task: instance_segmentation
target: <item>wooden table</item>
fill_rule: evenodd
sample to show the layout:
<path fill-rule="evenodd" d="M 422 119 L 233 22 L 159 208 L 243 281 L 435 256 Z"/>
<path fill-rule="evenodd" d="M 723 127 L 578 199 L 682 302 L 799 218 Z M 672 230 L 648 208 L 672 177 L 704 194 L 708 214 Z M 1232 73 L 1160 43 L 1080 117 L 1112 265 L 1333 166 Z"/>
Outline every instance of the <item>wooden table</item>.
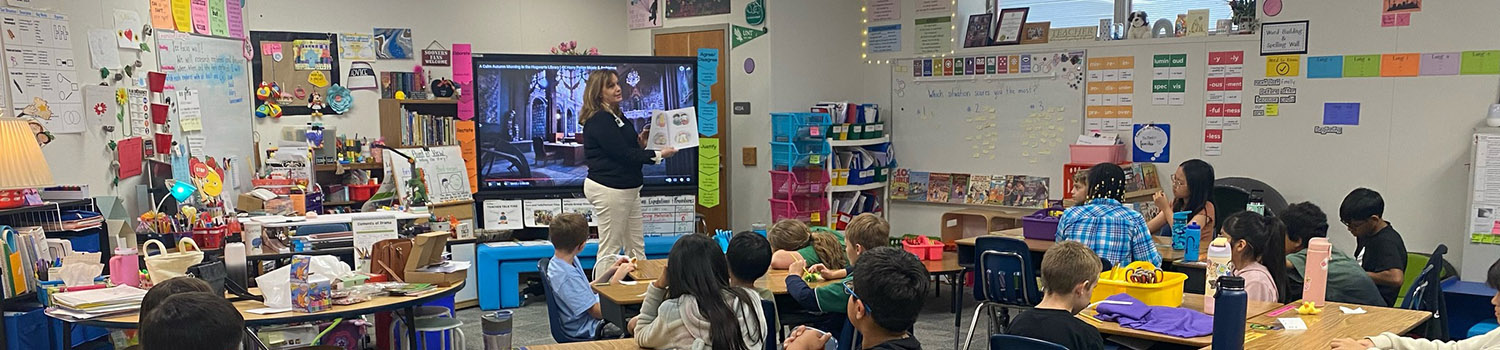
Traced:
<path fill-rule="evenodd" d="M 1094 326 L 1103 334 L 1116 335 L 1161 342 L 1199 347 L 1208 346 L 1212 340 L 1212 336 L 1207 336 L 1191 338 L 1181 338 L 1158 333 L 1125 328 L 1114 322 L 1099 322 L 1091 317 L 1098 314 L 1095 309 L 1086 309 L 1077 317 Z M 1283 304 L 1270 302 L 1248 301 L 1247 306 L 1246 318 L 1254 318 L 1265 313 L 1284 306 Z M 1204 295 L 1198 294 L 1184 294 L 1183 304 L 1179 307 L 1202 312 L 1204 303 Z"/>
<path fill-rule="evenodd" d="M 584 164 L 584 148 L 582 143 L 571 142 L 567 143 L 547 142 L 543 142 L 544 148 L 548 149 L 557 150 L 563 157 L 566 164 L 575 166 Z"/>
<path fill-rule="evenodd" d="M 522 350 L 639 350 L 647 350 L 639 347 L 636 339 L 632 338 L 625 339 L 605 340 L 558 344 L 519 347 Z"/>
<path fill-rule="evenodd" d="M 667 263 L 667 259 L 653 259 L 649 260 L 638 260 L 635 270 L 628 275 L 636 280 L 644 280 L 657 279 L 664 275 L 664 270 Z"/>
<path fill-rule="evenodd" d="M 1330 341 L 1339 338 L 1357 338 L 1376 335 L 1386 332 L 1401 334 L 1411 330 L 1431 317 L 1431 313 L 1423 311 L 1357 305 L 1329 302 L 1320 315 L 1298 315 L 1293 310 L 1278 316 L 1285 318 L 1300 317 L 1309 328 L 1304 331 L 1277 330 L 1273 331 L 1246 330 L 1247 338 L 1257 336 L 1251 334 L 1264 334 L 1245 343 L 1245 349 L 1326 349 Z M 1268 325 L 1277 324 L 1277 319 L 1263 314 L 1249 319 L 1249 323 Z M 1340 311 L 1339 306 L 1362 307 L 1368 313 L 1355 315 L 1347 315 Z"/>
<path fill-rule="evenodd" d="M 1057 242 L 1050 240 L 1030 239 L 1023 236 L 1022 228 L 991 232 L 990 236 L 999 236 L 1020 239 L 1026 243 L 1030 251 L 1036 253 L 1042 253 L 1051 248 Z M 1158 236 L 1153 236 L 1158 251 L 1163 259 L 1163 266 L 1183 259 L 1185 251 L 1172 250 L 1170 237 Z M 959 263 L 964 266 L 972 267 L 973 253 L 973 248 L 978 237 L 983 236 L 978 236 L 955 240 L 959 248 Z"/>
<path fill-rule="evenodd" d="M 618 284 L 596 284 L 592 286 L 594 291 L 599 294 L 601 310 L 604 320 L 622 326 L 626 325 L 624 321 L 638 312 L 638 306 L 644 302 L 644 297 L 649 285 L 655 280 L 637 280 L 632 285 Z M 756 281 L 756 286 L 769 289 L 773 294 L 782 295 L 787 294 L 786 278 L 788 270 L 771 270 L 760 279 Z M 808 283 L 810 287 L 815 288 L 839 282 L 838 280 L 831 280 Z"/>

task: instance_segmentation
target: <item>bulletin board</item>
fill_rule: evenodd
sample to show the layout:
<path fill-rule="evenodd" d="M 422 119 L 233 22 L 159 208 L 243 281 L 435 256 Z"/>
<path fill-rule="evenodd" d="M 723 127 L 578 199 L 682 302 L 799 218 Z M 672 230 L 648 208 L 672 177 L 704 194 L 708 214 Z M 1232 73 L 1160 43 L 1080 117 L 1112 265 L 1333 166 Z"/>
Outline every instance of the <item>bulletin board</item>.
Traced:
<path fill-rule="evenodd" d="M 915 67 L 926 60 L 941 61 L 945 58 L 925 58 L 894 60 L 892 70 L 893 144 L 898 145 L 901 155 L 954 154 L 950 157 L 900 157 L 901 167 L 928 172 L 1041 176 L 1052 177 L 1049 191 L 1052 198 L 1060 197 L 1062 180 L 1056 177 L 1068 157 L 1068 145 L 1074 142 L 1082 127 L 1086 54 L 1083 50 L 1043 51 L 948 57 L 956 62 L 972 58 L 1006 55 L 1008 65 L 1011 56 L 1024 57 L 1025 73 L 1018 66 L 1014 73 L 958 76 L 916 76 Z M 933 64 L 933 70 L 941 69 L 941 65 Z M 955 70 L 964 69 L 955 64 Z"/>
<path fill-rule="evenodd" d="M 281 89 L 280 104 L 285 115 L 306 115 L 312 112 L 307 106 L 311 95 L 318 94 L 327 97 L 327 87 L 340 83 L 338 41 L 337 35 L 332 33 L 250 31 L 250 41 L 255 53 L 250 60 L 256 87 L 262 82 L 275 82 Z M 328 83 L 320 87 L 312 83 L 319 78 Z M 337 114 L 330 109 L 324 108 L 324 114 Z M 250 95 L 253 101 L 255 92 L 251 90 Z"/>

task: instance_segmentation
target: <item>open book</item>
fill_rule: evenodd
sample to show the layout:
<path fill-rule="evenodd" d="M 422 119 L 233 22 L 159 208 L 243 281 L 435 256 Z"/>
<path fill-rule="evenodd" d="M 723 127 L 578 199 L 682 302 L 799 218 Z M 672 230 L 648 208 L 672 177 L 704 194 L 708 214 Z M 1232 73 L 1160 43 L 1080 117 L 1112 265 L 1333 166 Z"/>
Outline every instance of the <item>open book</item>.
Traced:
<path fill-rule="evenodd" d="M 665 111 L 654 111 L 648 127 L 649 132 L 645 149 L 656 150 L 672 147 L 679 150 L 699 146 L 696 108 L 692 107 Z"/>

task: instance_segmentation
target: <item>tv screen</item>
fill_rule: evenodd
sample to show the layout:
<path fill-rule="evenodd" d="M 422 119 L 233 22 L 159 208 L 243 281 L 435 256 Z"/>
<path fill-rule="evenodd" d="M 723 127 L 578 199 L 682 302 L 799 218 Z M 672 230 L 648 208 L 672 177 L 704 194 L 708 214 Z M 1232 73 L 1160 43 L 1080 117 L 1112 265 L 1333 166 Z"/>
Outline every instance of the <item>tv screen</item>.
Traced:
<path fill-rule="evenodd" d="M 642 131 L 654 111 L 693 107 L 696 96 L 695 58 L 602 56 L 510 55 L 474 55 L 474 102 L 478 133 L 478 173 L 482 190 L 524 189 L 580 191 L 588 172 L 585 162 L 579 112 L 582 108 L 587 76 L 594 70 L 611 69 L 618 71 L 623 101 L 619 104 L 626 120 Z M 696 183 L 697 149 L 686 149 L 662 163 L 643 167 L 645 187 L 693 187 Z"/>

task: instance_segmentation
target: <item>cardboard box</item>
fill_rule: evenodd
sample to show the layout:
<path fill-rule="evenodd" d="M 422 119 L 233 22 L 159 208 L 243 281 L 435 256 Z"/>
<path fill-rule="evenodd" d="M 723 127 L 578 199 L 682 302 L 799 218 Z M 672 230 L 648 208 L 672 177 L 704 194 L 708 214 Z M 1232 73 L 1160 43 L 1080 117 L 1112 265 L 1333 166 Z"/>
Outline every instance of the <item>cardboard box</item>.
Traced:
<path fill-rule="evenodd" d="M 433 204 L 429 205 L 432 216 L 444 221 L 450 215 L 459 220 L 468 220 L 474 218 L 474 201 L 459 201 L 440 204 Z"/>
<path fill-rule="evenodd" d="M 329 309 L 332 305 L 331 300 L 331 296 L 332 287 L 331 282 L 328 278 L 314 275 L 304 282 L 294 281 L 290 282 L 293 311 L 307 313 L 319 312 Z"/>
<path fill-rule="evenodd" d="M 429 283 L 444 287 L 463 282 L 467 276 L 466 270 L 459 270 L 445 273 L 429 272 L 421 272 L 417 270 L 427 266 L 444 262 L 443 254 L 446 249 L 446 243 L 449 232 L 429 232 L 413 237 L 413 247 L 405 267 L 404 280 L 408 283 Z"/>
<path fill-rule="evenodd" d="M 264 201 L 248 193 L 241 193 L 238 197 L 235 209 L 237 210 L 249 212 L 259 211 L 264 209 Z"/>

